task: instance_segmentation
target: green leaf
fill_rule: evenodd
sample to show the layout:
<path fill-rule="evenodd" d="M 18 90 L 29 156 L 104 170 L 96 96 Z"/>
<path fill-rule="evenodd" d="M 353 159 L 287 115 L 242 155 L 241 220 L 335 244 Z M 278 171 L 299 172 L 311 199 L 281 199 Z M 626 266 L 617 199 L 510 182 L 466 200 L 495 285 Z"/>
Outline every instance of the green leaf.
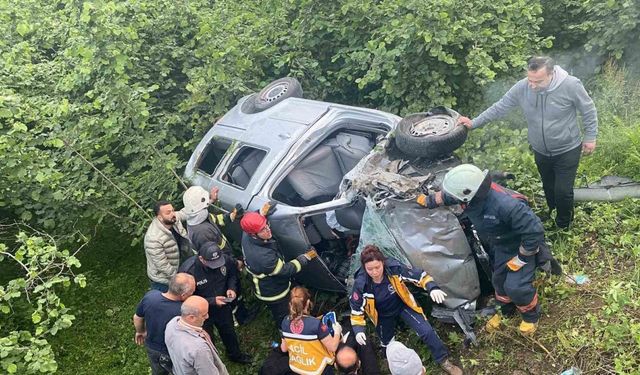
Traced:
<path fill-rule="evenodd" d="M 34 324 L 39 324 L 42 318 L 40 314 L 36 311 L 35 310 L 32 314 L 31 318 Z"/>
<path fill-rule="evenodd" d="M 13 124 L 13 130 L 17 132 L 27 132 L 28 130 L 27 126 L 25 124 L 18 122 L 17 122 Z"/>
<path fill-rule="evenodd" d="M 11 363 L 7 368 L 8 373 L 12 374 L 17 372 L 17 366 L 13 363 Z"/>
<path fill-rule="evenodd" d="M 30 28 L 28 24 L 24 22 L 21 22 L 16 26 L 16 30 L 21 36 L 25 36 L 30 30 Z"/>
<path fill-rule="evenodd" d="M 28 221 L 30 221 L 31 220 L 33 216 L 31 212 L 29 211 L 24 211 L 20 216 L 21 220 Z"/>
<path fill-rule="evenodd" d="M 64 142 L 60 139 L 53 139 L 51 142 L 51 144 L 53 147 L 60 148 L 64 147 Z"/>

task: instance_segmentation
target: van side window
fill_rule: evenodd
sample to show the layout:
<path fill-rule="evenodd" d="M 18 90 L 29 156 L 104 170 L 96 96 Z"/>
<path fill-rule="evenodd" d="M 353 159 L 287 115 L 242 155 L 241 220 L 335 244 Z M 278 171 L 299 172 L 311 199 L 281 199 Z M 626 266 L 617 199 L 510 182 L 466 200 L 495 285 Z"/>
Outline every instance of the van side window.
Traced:
<path fill-rule="evenodd" d="M 266 154 L 266 151 L 250 147 L 244 146 L 240 150 L 234 158 L 228 171 L 223 176 L 223 180 L 227 181 L 244 189 L 247 187 L 253 175 L 264 158 Z"/>
<path fill-rule="evenodd" d="M 214 137 L 206 147 L 202 154 L 198 163 L 197 168 L 201 171 L 211 176 L 215 171 L 218 165 L 229 148 L 233 142 L 231 140 L 217 137 Z"/>

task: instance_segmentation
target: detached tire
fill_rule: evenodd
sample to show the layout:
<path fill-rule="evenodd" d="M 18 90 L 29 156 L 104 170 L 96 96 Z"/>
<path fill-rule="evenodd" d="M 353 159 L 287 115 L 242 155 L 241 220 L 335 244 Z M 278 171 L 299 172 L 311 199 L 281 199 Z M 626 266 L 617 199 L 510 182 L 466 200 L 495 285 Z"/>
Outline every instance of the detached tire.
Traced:
<path fill-rule="evenodd" d="M 303 93 L 301 85 L 296 78 L 286 77 L 274 81 L 270 83 L 259 92 L 253 99 L 255 112 L 261 112 L 276 105 L 286 99 L 292 97 L 302 97 Z"/>
<path fill-rule="evenodd" d="M 252 114 L 257 112 L 255 106 L 255 98 L 256 98 L 258 94 L 257 93 L 253 93 L 248 96 L 243 102 L 240 108 L 241 112 L 245 113 L 246 114 Z"/>
<path fill-rule="evenodd" d="M 429 112 L 412 114 L 405 117 L 400 121 L 396 128 L 395 141 L 399 150 L 408 156 L 413 157 L 421 157 L 431 159 L 435 159 L 440 156 L 449 154 L 461 146 L 466 141 L 467 135 L 467 127 L 457 124 L 457 119 L 459 116 L 456 112 L 439 107 Z"/>

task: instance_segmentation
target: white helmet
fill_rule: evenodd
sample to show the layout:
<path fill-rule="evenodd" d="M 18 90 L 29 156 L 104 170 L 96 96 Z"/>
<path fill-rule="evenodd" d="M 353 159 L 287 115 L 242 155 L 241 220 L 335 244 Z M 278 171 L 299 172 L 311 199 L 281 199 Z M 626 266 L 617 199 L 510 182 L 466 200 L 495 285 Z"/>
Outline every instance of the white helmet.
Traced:
<path fill-rule="evenodd" d="M 200 186 L 192 186 L 183 194 L 183 203 L 187 214 L 192 214 L 200 211 L 207 208 L 210 203 L 210 199 L 209 194 L 205 189 Z"/>
<path fill-rule="evenodd" d="M 446 173 L 442 185 L 444 192 L 463 202 L 469 202 L 476 194 L 482 183 L 488 174 L 488 170 L 483 171 L 471 164 L 462 164 L 457 166 Z"/>

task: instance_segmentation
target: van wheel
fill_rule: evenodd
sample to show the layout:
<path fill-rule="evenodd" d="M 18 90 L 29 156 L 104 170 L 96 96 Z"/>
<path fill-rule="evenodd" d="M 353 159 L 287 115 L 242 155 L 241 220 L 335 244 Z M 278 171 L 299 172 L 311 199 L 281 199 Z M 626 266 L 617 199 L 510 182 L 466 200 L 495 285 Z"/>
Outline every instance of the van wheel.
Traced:
<path fill-rule="evenodd" d="M 465 143 L 467 136 L 467 127 L 457 123 L 458 114 L 440 107 L 439 106 L 438 111 L 433 110 L 429 112 L 412 114 L 403 118 L 397 126 L 396 130 L 395 139 L 396 145 L 401 152 L 411 157 L 421 157 L 429 159 L 434 159 L 443 155 L 450 154 Z"/>
<path fill-rule="evenodd" d="M 257 93 L 253 93 L 246 97 L 246 98 L 243 102 L 240 108 L 241 112 L 242 112 L 246 114 L 252 114 L 257 112 L 256 108 L 255 107 L 255 98 L 256 98 L 258 94 Z"/>
<path fill-rule="evenodd" d="M 259 92 L 254 98 L 255 112 L 261 112 L 276 105 L 286 99 L 292 97 L 302 97 L 303 93 L 301 85 L 296 78 L 288 77 L 284 77 L 270 83 Z"/>

